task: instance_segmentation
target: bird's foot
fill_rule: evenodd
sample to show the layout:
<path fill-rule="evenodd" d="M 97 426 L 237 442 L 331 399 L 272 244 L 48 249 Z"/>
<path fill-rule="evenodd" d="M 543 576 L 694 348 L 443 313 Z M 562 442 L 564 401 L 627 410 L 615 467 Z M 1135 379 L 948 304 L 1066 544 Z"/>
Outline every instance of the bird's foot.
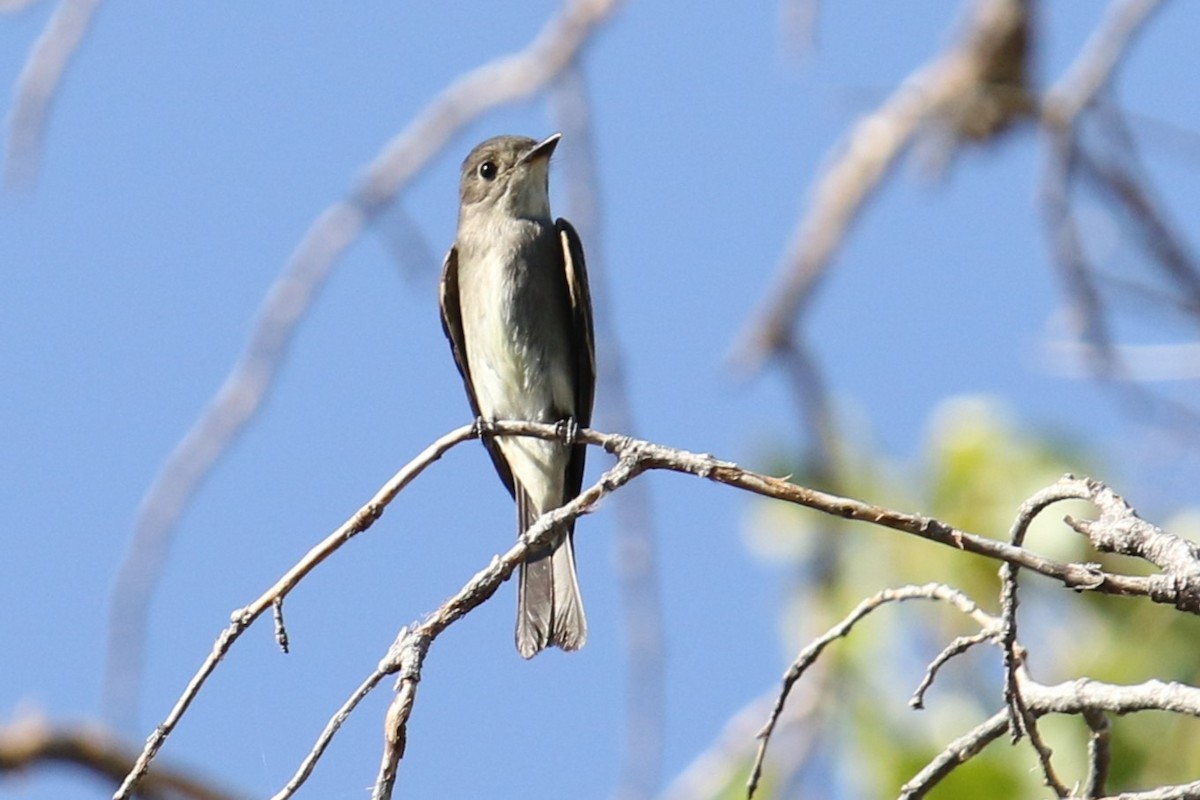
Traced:
<path fill-rule="evenodd" d="M 479 416 L 474 420 L 473 427 L 474 434 L 479 438 L 484 438 L 493 434 L 495 430 L 496 424 L 495 418 L 487 418 L 483 416 Z"/>
<path fill-rule="evenodd" d="M 568 417 L 556 423 L 556 433 L 561 439 L 564 446 L 570 446 L 576 443 L 580 428 L 574 417 Z"/>

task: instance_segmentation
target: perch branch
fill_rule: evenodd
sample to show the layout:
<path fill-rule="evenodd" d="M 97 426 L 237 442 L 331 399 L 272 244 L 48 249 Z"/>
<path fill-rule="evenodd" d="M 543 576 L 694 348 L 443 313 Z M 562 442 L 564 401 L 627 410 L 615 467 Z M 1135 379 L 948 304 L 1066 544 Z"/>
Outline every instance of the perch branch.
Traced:
<path fill-rule="evenodd" d="M 868 503 L 802 487 L 789 481 L 746 470 L 731 462 L 622 435 L 580 429 L 575 441 L 601 447 L 619 460 L 616 467 L 574 501 L 548 514 L 504 557 L 476 576 L 478 589 L 471 585 L 407 634 L 414 646 L 400 647 L 402 684 L 398 699 L 415 695 L 415 679 L 404 684 L 403 676 L 415 667 L 418 675 L 424 647 L 449 624 L 486 599 L 520 561 L 531 537 L 548 535 L 546 531 L 588 511 L 596 501 L 648 470 L 666 470 L 687 474 L 837 516 L 904 532 L 957 549 L 1020 565 L 1073 589 L 1148 597 L 1193 613 L 1200 611 L 1200 594 L 1192 585 L 1181 585 L 1175 576 L 1132 576 L 1107 572 L 1094 564 L 1059 563 L 1021 547 L 953 528 L 928 517 L 903 513 Z M 220 633 L 210 653 L 162 724 L 153 731 L 134 767 L 113 799 L 125 799 L 231 645 L 255 620 L 293 589 L 306 575 L 352 537 L 367 529 L 406 485 L 454 445 L 479 436 L 485 425 L 471 424 L 445 434 L 395 474 L 358 512 L 311 550 L 254 602 L 232 613 L 230 625 Z M 498 421 L 486 425 L 488 436 L 530 436 L 557 441 L 563 436 L 559 426 L 545 423 Z M 398 761 L 408 712 L 394 704 L 392 765 Z M 963 613 L 984 614 L 971 604 Z M 1083 485 L 1094 488 L 1103 486 L 1091 480 Z M 1159 531 L 1165 543 L 1175 538 Z M 380 784 L 386 782 L 386 758 Z M 938 598 L 957 603 L 950 595 Z M 1080 481 L 1070 476 L 1062 481 Z M 888 602 L 889 595 L 876 602 Z"/>

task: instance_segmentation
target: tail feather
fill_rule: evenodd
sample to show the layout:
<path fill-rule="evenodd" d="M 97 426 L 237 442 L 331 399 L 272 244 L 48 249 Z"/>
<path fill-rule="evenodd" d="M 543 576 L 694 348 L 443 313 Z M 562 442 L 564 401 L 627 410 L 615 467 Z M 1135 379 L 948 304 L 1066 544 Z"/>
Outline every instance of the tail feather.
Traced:
<path fill-rule="evenodd" d="M 518 581 L 518 609 L 516 633 L 516 647 L 523 658 L 531 658 L 546 647 L 555 646 L 567 651 L 581 648 L 587 638 L 587 627 L 577 578 L 573 548 L 573 524 L 550 552 L 521 565 Z M 519 531 L 524 532 L 540 514 L 523 487 L 517 484 L 516 491 Z"/>

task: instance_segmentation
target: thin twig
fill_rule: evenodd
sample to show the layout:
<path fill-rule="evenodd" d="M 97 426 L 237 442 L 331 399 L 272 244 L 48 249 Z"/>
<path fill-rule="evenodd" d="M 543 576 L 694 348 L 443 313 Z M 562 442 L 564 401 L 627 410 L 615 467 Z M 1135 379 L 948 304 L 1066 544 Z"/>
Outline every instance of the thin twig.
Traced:
<path fill-rule="evenodd" d="M 908 704 L 915 709 L 924 709 L 924 696 L 933 683 L 940 669 L 951 659 L 964 653 L 976 645 L 996 639 L 996 630 L 985 630 L 971 635 L 958 636 L 937 655 L 929 664 L 923 677 L 910 699 Z"/>
<path fill-rule="evenodd" d="M 387 676 L 396 672 L 399 667 L 403 646 L 407 639 L 408 629 L 403 628 L 385 656 L 379 663 L 374 670 L 339 708 L 327 723 L 314 745 L 301 763 L 296 772 L 286 785 L 273 796 L 271 800 L 287 800 L 295 794 L 311 774 L 317 762 L 323 755 L 328 746 L 345 721 L 362 700 Z"/>
<path fill-rule="evenodd" d="M 1088 775 L 1084 790 L 1084 800 L 1093 800 L 1105 794 L 1112 757 L 1111 748 L 1111 729 L 1107 716 L 1099 711 L 1087 710 L 1082 715 L 1090 731 L 1088 750 Z"/>
<path fill-rule="evenodd" d="M 898 796 L 900 800 L 918 800 L 923 797 L 955 769 L 965 763 L 1002 735 L 1009 728 L 1009 716 L 1007 709 L 1003 709 L 965 734 L 957 738 L 944 748 L 942 752 L 921 770 L 910 780 L 902 786 Z"/>
<path fill-rule="evenodd" d="M 1153 257 L 1152 263 L 1159 265 L 1168 279 L 1175 285 L 1182 298 L 1178 302 L 1193 309 L 1200 304 L 1200 280 L 1195 259 L 1182 235 L 1168 219 L 1165 211 L 1155 197 L 1144 171 L 1138 168 L 1136 150 L 1132 137 L 1126 129 L 1119 113 L 1110 105 L 1102 109 L 1106 130 L 1119 138 L 1120 155 L 1104 157 L 1086 152 L 1080 162 L 1089 177 L 1115 201 L 1137 228 L 1145 248 Z"/>
<path fill-rule="evenodd" d="M 287 632 L 283 614 L 283 597 L 281 596 L 274 599 L 272 604 L 275 633 L 275 639 L 282 652 L 285 654 L 289 653 L 289 638 Z"/>
<path fill-rule="evenodd" d="M 1116 0 L 1109 5 L 1103 18 L 1061 79 L 1047 92 L 1043 107 L 1043 120 L 1051 127 L 1063 129 L 1074 125 L 1076 119 L 1108 85 L 1115 70 L 1151 15 L 1160 5 L 1161 0 Z"/>
<path fill-rule="evenodd" d="M 753 797 L 761 778 L 766 751 L 775 727 L 793 688 L 805 672 L 831 643 L 849 634 L 856 624 L 872 612 L 889 603 L 918 599 L 938 600 L 950 603 L 983 627 L 993 630 L 996 626 L 995 619 L 980 608 L 962 592 L 943 584 L 930 583 L 920 586 L 912 585 L 883 590 L 863 600 L 838 623 L 808 645 L 800 652 L 782 678 L 782 686 L 766 723 L 758 734 L 759 745 L 747 784 L 747 797 Z"/>
<path fill-rule="evenodd" d="M 1164 786 L 1142 792 L 1124 792 L 1119 795 L 1104 797 L 1099 800 L 1195 800 L 1200 797 L 1200 780 L 1189 783 L 1171 786 Z"/>
<path fill-rule="evenodd" d="M 1041 108 L 1041 120 L 1046 137 L 1045 158 L 1040 194 L 1054 261 L 1058 267 L 1075 316 L 1073 333 L 1090 346 L 1085 352 L 1089 373 L 1104 381 L 1121 380 L 1127 374 L 1123 356 L 1114 346 L 1104 300 L 1096 283 L 1096 271 L 1085 250 L 1071 201 L 1071 190 L 1081 173 L 1086 173 L 1091 162 L 1079 141 L 1080 118 L 1086 110 L 1093 107 L 1102 93 L 1111 83 L 1115 71 L 1153 13 L 1162 4 L 1157 0 L 1114 0 L 1070 67 L 1046 93 Z"/>
<path fill-rule="evenodd" d="M 397 494 L 421 472 L 456 444 L 478 436 L 476 425 L 467 425 L 450 432 L 433 443 L 398 472 L 363 506 L 349 519 L 313 548 L 255 601 L 231 614 L 231 624 L 219 635 L 211 651 L 166 717 L 148 738 L 141 754 L 114 796 L 114 800 L 128 798 L 156 754 L 231 646 L 256 619 L 293 589 L 304 577 L 345 543 L 374 523 Z"/>
<path fill-rule="evenodd" d="M 634 449 L 622 453 L 615 465 L 604 473 L 598 481 L 562 507 L 544 514 L 519 537 L 516 544 L 478 573 L 456 594 L 419 622 L 411 626 L 401 638 L 396 668 L 399 673 L 396 692 L 385 718 L 385 744 L 379 773 L 372 794 L 372 800 L 389 800 L 407 739 L 407 725 L 415 700 L 424 660 L 435 639 L 451 625 L 490 598 L 528 556 L 549 544 L 562 530 L 562 525 L 592 510 L 602 497 L 622 487 L 644 470 Z"/>
<path fill-rule="evenodd" d="M 1004 683 L 1003 698 L 1010 717 L 1009 731 L 1015 743 L 1023 735 L 1027 736 L 1037 755 L 1045 784 L 1060 798 L 1069 797 L 1070 791 L 1058 776 L 1053 766 L 1051 749 L 1044 741 L 1038 728 L 1036 718 L 1027 706 L 1021 694 L 1021 687 L 1018 675 L 1024 665 L 1025 652 L 1017 643 L 1018 567 L 1010 562 L 1001 566 L 1001 615 L 1002 623 L 1000 641 L 1003 654 Z M 1079 497 L 1075 479 L 1069 476 L 1049 487 L 1040 491 L 1020 506 L 1008 538 L 1014 546 L 1023 546 L 1029 527 L 1037 516 L 1050 505 L 1064 500 Z"/>
<path fill-rule="evenodd" d="M 573 502 L 543 516 L 505 557 L 475 577 L 476 581 L 409 633 L 416 638 L 415 663 L 419 670 L 422 647 L 449 624 L 486 599 L 518 564 L 532 537 L 546 535 L 546 529 L 564 523 L 587 511 L 602 497 L 648 470 L 665 470 L 688 474 L 839 517 L 901 531 L 960 550 L 1014 563 L 1057 581 L 1069 588 L 1121 595 L 1139 595 L 1195 613 L 1200 612 L 1200 593 L 1174 575 L 1140 577 L 1107 572 L 1094 564 L 1059 563 L 1020 547 L 956 529 L 931 518 L 899 512 L 879 506 L 802 487 L 784 480 L 746 470 L 731 462 L 622 435 L 580 429 L 575 441 L 598 446 L 618 457 L 618 465 Z M 148 738 L 144 751 L 114 797 L 119 800 L 127 796 L 229 648 L 245 629 L 347 540 L 370 527 L 400 490 L 454 445 L 479 436 L 482 425 L 474 424 L 458 428 L 438 439 L 388 481 L 358 512 L 310 551 L 254 602 L 232 614 L 232 622 L 218 637 L 210 653 L 165 719 Z M 489 436 L 529 436 L 556 441 L 562 437 L 559 425 L 497 420 L 486 425 Z M 981 621 L 990 618 L 970 601 L 942 588 L 934 593 Z M 407 715 L 396 716 L 396 741 L 401 743 Z M 1174 538 L 1162 532 L 1157 542 L 1165 547 Z"/>
<path fill-rule="evenodd" d="M 924 67 L 911 75 L 878 109 L 853 126 L 837 157 L 816 183 L 808 208 L 794 231 L 763 309 L 751 319 L 734 349 L 736 360 L 752 372 L 792 340 L 792 327 L 814 293 L 817 284 L 860 211 L 913 140 L 922 125 L 934 121 L 938 114 L 984 90 L 990 91 L 997 58 L 1024 29 L 1028 10 L 1018 0 L 985 0 L 977 3 L 960 40 Z"/>
<path fill-rule="evenodd" d="M 128 772 L 134 760 L 134 752 L 108 730 L 91 724 L 67 727 L 49 725 L 38 718 L 0 726 L 0 776 L 10 773 L 25 773 L 43 764 L 69 764 L 87 771 L 115 784 Z M 237 795 L 200 778 L 170 766 L 158 765 L 147 774 L 140 788 L 140 796 L 146 800 L 233 800 Z"/>
<path fill-rule="evenodd" d="M 214 397 L 171 453 L 143 499 L 112 596 L 105 687 L 105 706 L 114 714 L 130 715 L 135 708 L 144 650 L 145 621 L 150 597 L 159 580 L 173 531 L 199 485 L 258 410 L 271 387 L 297 325 L 337 261 L 373 218 L 435 157 L 458 130 L 490 109 L 525 98 L 547 86 L 577 55 L 616 7 L 619 0 L 570 0 L 523 51 L 494 60 L 463 75 L 440 94 L 398 135 L 390 141 L 369 165 L 351 196 L 330 206 L 313 222 L 264 298 L 247 345 Z"/>
<path fill-rule="evenodd" d="M 1042 685 L 1030 679 L 1022 669 L 1018 674 L 1023 699 L 1028 713 L 1036 718 L 1052 713 L 1065 714 L 1094 715 L 1101 713 L 1123 714 L 1155 710 L 1200 717 L 1200 687 L 1154 680 L 1134 685 L 1114 685 L 1084 679 L 1052 685 Z M 901 789 L 901 800 L 913 800 L 924 796 L 940 781 L 1009 729 L 1010 713 L 1006 707 L 963 736 L 955 740 Z M 1119 799 L 1160 800 L 1198 796 L 1176 793 L 1185 787 L 1165 787 L 1151 792 L 1121 794 Z M 1187 787 L 1200 786 L 1200 781 Z"/>
<path fill-rule="evenodd" d="M 35 44 L 17 80 L 14 101 L 7 119 L 8 141 L 4 159 L 4 183 L 9 186 L 27 186 L 36 179 L 44 137 L 45 122 L 51 103 L 66 70 L 87 31 L 100 0 L 62 0 Z M 17 2 L 17 8 L 24 4 Z"/>

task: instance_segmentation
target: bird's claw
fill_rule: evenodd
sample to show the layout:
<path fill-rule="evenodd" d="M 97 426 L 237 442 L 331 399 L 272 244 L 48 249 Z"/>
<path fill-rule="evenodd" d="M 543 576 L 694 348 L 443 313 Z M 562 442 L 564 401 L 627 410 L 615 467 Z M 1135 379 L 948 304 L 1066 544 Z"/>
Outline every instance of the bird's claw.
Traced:
<path fill-rule="evenodd" d="M 495 419 L 491 419 L 480 416 L 474 420 L 473 427 L 473 431 L 477 437 L 482 438 L 495 432 Z"/>
<path fill-rule="evenodd" d="M 556 423 L 556 432 L 566 447 L 575 444 L 580 430 L 579 425 L 573 417 L 568 417 Z"/>

